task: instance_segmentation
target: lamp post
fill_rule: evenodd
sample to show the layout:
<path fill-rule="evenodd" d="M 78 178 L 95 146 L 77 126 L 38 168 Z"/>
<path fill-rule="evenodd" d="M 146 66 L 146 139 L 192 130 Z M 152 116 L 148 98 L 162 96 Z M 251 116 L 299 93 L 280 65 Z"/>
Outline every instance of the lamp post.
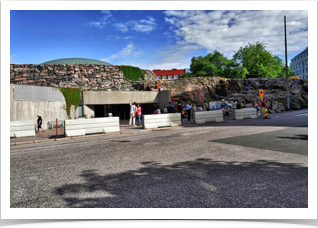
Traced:
<path fill-rule="evenodd" d="M 288 73 L 287 56 L 287 43 L 286 26 L 286 16 L 284 16 L 284 23 L 285 39 L 285 61 L 286 77 L 286 87 L 287 99 L 286 97 L 287 101 L 287 111 L 291 110 L 290 109 L 289 102 L 289 82 Z"/>

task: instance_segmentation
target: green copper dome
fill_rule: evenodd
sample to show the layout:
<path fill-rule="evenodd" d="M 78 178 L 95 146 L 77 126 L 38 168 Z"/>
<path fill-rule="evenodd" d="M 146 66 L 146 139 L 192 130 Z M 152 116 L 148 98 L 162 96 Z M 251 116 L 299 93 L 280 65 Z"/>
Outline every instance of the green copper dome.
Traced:
<path fill-rule="evenodd" d="M 45 64 L 43 65 L 52 64 L 58 64 L 62 65 L 71 64 L 86 64 L 103 65 L 112 65 L 112 64 L 105 62 L 97 60 L 92 59 L 78 58 L 64 58 L 62 59 L 58 59 L 50 61 L 49 61 L 39 64 L 40 65 Z"/>

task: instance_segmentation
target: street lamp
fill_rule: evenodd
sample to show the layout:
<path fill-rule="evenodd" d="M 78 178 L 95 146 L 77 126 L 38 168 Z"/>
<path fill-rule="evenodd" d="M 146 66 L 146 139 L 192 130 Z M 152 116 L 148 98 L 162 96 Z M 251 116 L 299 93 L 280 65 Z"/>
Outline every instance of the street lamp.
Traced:
<path fill-rule="evenodd" d="M 287 56 L 287 43 L 286 26 L 286 16 L 284 16 L 284 23 L 285 39 L 285 61 L 286 77 L 286 87 L 287 99 L 286 97 L 287 101 L 287 111 L 291 110 L 290 109 L 289 102 L 289 82 L 288 73 Z"/>

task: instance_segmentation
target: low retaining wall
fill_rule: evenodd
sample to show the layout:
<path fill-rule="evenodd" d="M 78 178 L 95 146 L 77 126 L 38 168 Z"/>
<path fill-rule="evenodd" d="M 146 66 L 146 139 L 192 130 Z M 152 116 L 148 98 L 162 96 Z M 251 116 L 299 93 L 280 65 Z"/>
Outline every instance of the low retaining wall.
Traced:
<path fill-rule="evenodd" d="M 142 125 L 144 129 L 148 129 L 162 127 L 163 127 L 182 126 L 181 119 L 181 113 L 170 113 L 168 114 L 157 114 L 143 115 L 142 118 Z"/>
<path fill-rule="evenodd" d="M 11 121 L 10 124 L 10 137 L 17 137 L 15 138 L 22 137 L 35 136 L 35 132 L 36 122 L 34 121 Z"/>
<path fill-rule="evenodd" d="M 250 118 L 255 119 L 253 118 L 257 118 L 256 113 L 256 109 L 254 108 L 246 108 L 244 109 L 232 109 L 232 113 L 233 111 L 235 112 L 234 115 L 235 116 L 234 119 L 236 120 L 240 120 Z"/>
<path fill-rule="evenodd" d="M 119 117 L 107 117 L 105 118 L 97 118 L 87 119 L 69 120 L 65 120 L 65 136 L 67 137 L 74 136 L 78 136 L 93 133 L 101 133 L 116 132 L 120 132 Z"/>
<path fill-rule="evenodd" d="M 222 110 L 216 110 L 214 111 L 210 111 L 194 112 L 193 115 L 193 123 L 198 124 L 209 122 L 219 122 L 223 121 L 223 114 Z"/>

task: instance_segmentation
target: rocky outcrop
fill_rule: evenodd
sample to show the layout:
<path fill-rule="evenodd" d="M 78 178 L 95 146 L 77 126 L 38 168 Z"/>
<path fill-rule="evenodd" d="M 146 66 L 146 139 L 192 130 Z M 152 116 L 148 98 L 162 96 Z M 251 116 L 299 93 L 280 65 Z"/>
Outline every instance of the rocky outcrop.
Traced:
<path fill-rule="evenodd" d="M 141 80 L 136 82 L 127 80 L 117 66 L 78 65 L 43 65 L 21 64 L 10 64 L 10 83 L 32 85 L 58 87 L 77 87 L 83 90 L 108 91 L 152 91 L 157 90 L 157 84 L 156 76 L 152 71 L 146 70 L 142 70 L 144 74 L 145 80 Z M 266 78 L 258 79 L 222 79 L 218 77 L 203 77 L 199 78 L 190 78 L 174 80 L 159 80 L 164 89 L 171 90 L 172 97 L 177 97 L 184 102 L 190 102 L 198 104 L 202 103 L 206 99 L 217 101 L 223 99 L 230 101 L 239 101 L 245 105 L 253 103 L 255 101 L 260 102 L 259 91 L 261 88 L 264 92 L 264 96 L 267 100 L 267 105 L 273 110 L 278 111 L 282 111 L 286 110 L 286 92 L 285 79 L 270 79 Z M 291 109 L 298 109 L 307 108 L 308 104 L 308 83 L 302 80 L 295 79 L 291 79 L 289 93 Z"/>
<path fill-rule="evenodd" d="M 285 83 L 285 79 L 222 79 L 215 77 L 207 77 L 205 78 L 191 78 L 167 81 L 160 81 L 164 89 L 171 90 L 171 95 L 175 97 L 179 97 L 182 102 L 202 103 L 206 99 L 215 101 L 223 99 L 230 101 L 239 101 L 244 104 L 251 104 L 255 101 L 260 102 L 261 100 L 259 96 L 259 90 L 264 90 L 264 98 L 266 98 L 268 107 L 274 110 L 286 111 L 286 97 L 287 95 Z M 297 79 L 290 79 L 290 89 L 289 93 L 290 101 L 290 108 L 296 110 L 308 107 L 308 83 Z"/>

